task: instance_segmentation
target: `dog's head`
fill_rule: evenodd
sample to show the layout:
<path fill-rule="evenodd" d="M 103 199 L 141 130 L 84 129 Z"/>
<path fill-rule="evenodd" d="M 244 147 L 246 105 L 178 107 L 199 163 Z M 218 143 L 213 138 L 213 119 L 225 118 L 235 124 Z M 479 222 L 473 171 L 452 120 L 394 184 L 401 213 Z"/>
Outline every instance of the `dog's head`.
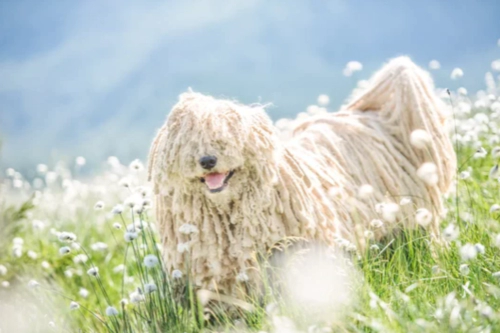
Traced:
<path fill-rule="evenodd" d="M 276 135 L 272 123 L 261 106 L 246 106 L 227 100 L 222 100 L 192 92 L 181 94 L 179 102 L 175 105 L 153 143 L 150 155 L 150 173 L 156 186 L 167 186 L 191 192 L 201 193 L 213 200 L 241 195 L 246 190 L 258 190 L 254 187 L 268 184 L 275 178 L 276 170 L 275 156 L 276 152 Z"/>

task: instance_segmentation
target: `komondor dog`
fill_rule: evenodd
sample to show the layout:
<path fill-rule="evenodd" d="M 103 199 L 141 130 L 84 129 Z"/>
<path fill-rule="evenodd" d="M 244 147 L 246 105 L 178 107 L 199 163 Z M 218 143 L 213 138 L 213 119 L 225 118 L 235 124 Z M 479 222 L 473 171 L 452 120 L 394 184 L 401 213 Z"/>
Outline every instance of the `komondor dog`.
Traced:
<path fill-rule="evenodd" d="M 284 238 L 297 237 L 334 246 L 362 251 L 371 239 L 377 240 L 395 229 L 425 227 L 434 238 L 438 236 L 440 215 L 444 212 L 442 195 L 448 190 L 455 173 L 456 157 L 446 129 L 446 105 L 436 96 L 430 76 L 405 56 L 392 60 L 373 76 L 368 86 L 338 112 L 320 114 L 294 123 L 295 127 L 288 135 L 277 130 L 261 105 L 245 105 L 192 92 L 183 93 L 154 140 L 150 151 L 149 170 L 156 195 L 156 213 L 164 248 L 164 258 L 169 268 L 189 272 L 199 287 L 231 294 L 240 281 L 258 279 L 255 252 L 265 251 Z"/>

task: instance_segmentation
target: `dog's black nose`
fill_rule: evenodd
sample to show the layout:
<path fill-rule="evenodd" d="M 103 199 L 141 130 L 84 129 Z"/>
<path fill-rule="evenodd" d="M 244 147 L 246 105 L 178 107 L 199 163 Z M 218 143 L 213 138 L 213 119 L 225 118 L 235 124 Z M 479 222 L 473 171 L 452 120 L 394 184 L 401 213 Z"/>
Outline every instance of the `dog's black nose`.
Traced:
<path fill-rule="evenodd" d="M 203 168 L 208 170 L 213 168 L 216 164 L 217 162 L 217 158 L 214 156 L 203 156 L 199 161 L 200 164 Z"/>

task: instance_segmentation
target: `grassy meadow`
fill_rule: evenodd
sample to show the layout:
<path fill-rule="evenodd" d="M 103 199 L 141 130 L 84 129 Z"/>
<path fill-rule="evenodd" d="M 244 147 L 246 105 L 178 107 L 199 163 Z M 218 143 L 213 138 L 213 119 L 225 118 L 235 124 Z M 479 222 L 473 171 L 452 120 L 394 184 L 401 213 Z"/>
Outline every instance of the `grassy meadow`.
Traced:
<path fill-rule="evenodd" d="M 300 297 L 291 298 L 268 285 L 264 293 L 249 297 L 240 304 L 225 308 L 193 288 L 186 272 L 166 272 L 162 269 L 161 250 L 155 224 L 150 185 L 146 181 L 144 166 L 139 160 L 125 166 L 111 156 L 100 173 L 92 177 L 78 176 L 86 163 L 82 157 L 70 166 L 61 162 L 51 168 L 38 164 L 36 178 L 27 180 L 15 170 L 7 169 L 0 185 L 0 332 L 268 332 L 500 332 L 500 210 L 498 161 L 500 157 L 500 104 L 499 89 L 490 73 L 485 91 L 470 95 L 462 88 L 449 94 L 440 92 L 453 111 L 451 134 L 457 149 L 458 160 L 457 181 L 447 198 L 448 211 L 442 222 L 443 244 L 431 244 L 429 235 L 421 230 L 407 231 L 378 243 L 372 241 L 365 253 L 349 253 L 343 278 L 329 277 L 332 272 L 324 267 L 305 266 L 295 287 L 301 289 Z M 247 283 L 243 275 L 240 280 L 243 289 Z"/>

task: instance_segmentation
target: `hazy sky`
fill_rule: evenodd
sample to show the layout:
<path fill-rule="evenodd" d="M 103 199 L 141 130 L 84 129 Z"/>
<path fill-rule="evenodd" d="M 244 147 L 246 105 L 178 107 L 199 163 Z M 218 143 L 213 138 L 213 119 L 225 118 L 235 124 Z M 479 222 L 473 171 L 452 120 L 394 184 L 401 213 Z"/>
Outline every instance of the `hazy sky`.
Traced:
<path fill-rule="evenodd" d="M 83 155 L 91 162 L 97 163 L 110 155 L 116 155 L 125 161 L 146 156 L 151 139 L 164 120 L 179 94 L 188 88 L 222 97 L 234 98 L 244 102 L 273 102 L 269 112 L 273 119 L 296 114 L 314 102 L 321 92 L 330 95 L 332 109 L 340 105 L 359 79 L 366 78 L 387 59 L 402 54 L 408 55 L 424 67 L 433 59 L 439 60 L 443 68 L 433 73 L 438 86 L 456 88 L 462 85 L 471 91 L 483 88 L 485 73 L 493 60 L 500 58 L 497 41 L 500 37 L 500 1 L 476 0 L 364 1 L 360 0 L 276 1 L 253 0 L 231 1 L 48 1 L 5 0 L 0 2 L 0 134 L 2 144 L 0 165 L 26 168 L 39 162 L 50 163 L 55 158 Z M 365 68 L 353 77 L 343 77 L 342 70 L 349 60 L 361 61 Z M 453 67 L 461 67 L 466 75 L 458 81 L 450 81 L 449 76 Z"/>

